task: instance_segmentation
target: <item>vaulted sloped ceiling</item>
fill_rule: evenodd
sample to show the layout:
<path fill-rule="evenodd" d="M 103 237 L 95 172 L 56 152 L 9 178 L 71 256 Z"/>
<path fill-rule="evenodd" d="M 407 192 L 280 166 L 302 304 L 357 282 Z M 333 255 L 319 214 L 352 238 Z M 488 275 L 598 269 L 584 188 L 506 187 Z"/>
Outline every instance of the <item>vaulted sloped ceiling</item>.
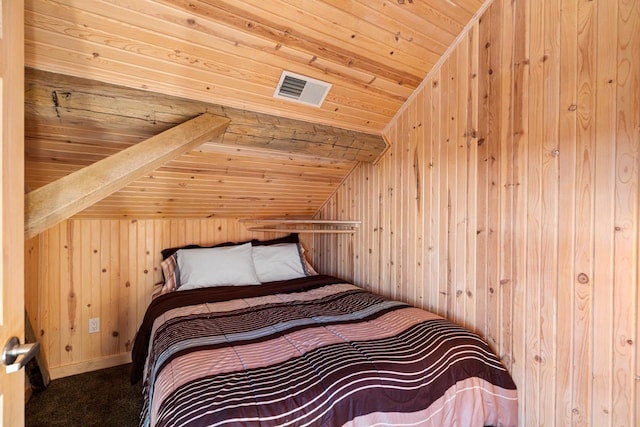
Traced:
<path fill-rule="evenodd" d="M 28 190 L 35 190 L 206 112 L 231 119 L 225 133 L 214 142 L 208 142 L 171 161 L 83 211 L 79 215 L 85 217 L 148 217 L 275 216 L 286 215 L 300 217 L 312 215 L 358 161 L 374 161 L 386 147 L 380 136 L 209 104 L 62 75 L 49 73 L 27 68 L 26 74 L 25 108 L 26 120 L 25 168 Z"/>
<path fill-rule="evenodd" d="M 232 120 L 221 144 L 208 144 L 179 158 L 81 213 L 85 216 L 181 217 L 226 216 L 309 216 L 315 212 L 358 161 L 373 161 L 384 149 L 381 132 L 468 23 L 490 0 L 25 0 L 25 53 L 28 108 L 26 112 L 27 159 L 26 181 L 32 190 L 97 160 L 204 111 L 221 112 Z M 283 69 L 331 83 L 332 87 L 322 107 L 318 108 L 272 98 Z M 101 105 L 84 108 L 82 103 L 88 99 Z M 153 98 L 153 108 L 143 108 Z M 46 97 L 50 104 L 36 104 Z"/>

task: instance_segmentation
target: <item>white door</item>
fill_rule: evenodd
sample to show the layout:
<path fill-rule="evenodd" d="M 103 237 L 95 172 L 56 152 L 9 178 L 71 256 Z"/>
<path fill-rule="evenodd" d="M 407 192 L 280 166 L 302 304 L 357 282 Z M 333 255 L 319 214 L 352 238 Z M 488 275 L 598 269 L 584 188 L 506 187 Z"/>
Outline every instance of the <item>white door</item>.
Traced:
<path fill-rule="evenodd" d="M 0 0 L 0 38 L 0 71 L 1 123 L 0 160 L 2 167 L 2 175 L 0 179 L 0 239 L 1 243 L 0 252 L 0 351 L 11 337 L 16 336 L 24 344 L 24 112 L 24 0 Z M 4 365 L 0 364 L 0 424 L 5 427 L 24 426 L 24 403 L 25 389 L 24 368 L 14 373 L 7 373 Z"/>

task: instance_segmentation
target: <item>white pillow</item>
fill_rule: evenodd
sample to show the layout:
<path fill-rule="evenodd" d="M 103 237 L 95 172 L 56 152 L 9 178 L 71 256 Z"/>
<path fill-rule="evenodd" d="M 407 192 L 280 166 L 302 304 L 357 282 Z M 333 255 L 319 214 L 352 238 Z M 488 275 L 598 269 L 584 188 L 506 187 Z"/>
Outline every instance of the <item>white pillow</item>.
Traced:
<path fill-rule="evenodd" d="M 180 275 L 180 285 L 179 290 L 228 285 L 255 285 L 260 283 L 255 270 L 252 257 L 252 247 L 250 243 L 240 245 L 212 248 L 183 249 L 177 250 L 177 258 Z"/>
<path fill-rule="evenodd" d="M 296 243 L 283 243 L 271 245 L 253 247 L 253 259 L 257 276 L 262 283 L 266 282 L 282 280 L 287 280 L 306 276 L 302 258 Z"/>

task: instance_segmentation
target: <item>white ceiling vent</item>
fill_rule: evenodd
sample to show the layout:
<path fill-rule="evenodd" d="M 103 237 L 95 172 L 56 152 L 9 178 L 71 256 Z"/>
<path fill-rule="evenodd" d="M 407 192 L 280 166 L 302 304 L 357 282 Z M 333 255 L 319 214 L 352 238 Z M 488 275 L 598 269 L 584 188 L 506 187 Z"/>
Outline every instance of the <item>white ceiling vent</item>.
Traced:
<path fill-rule="evenodd" d="M 330 83 L 325 82 L 286 71 L 283 72 L 274 94 L 274 98 L 284 99 L 312 106 L 320 107 L 326 97 L 328 92 L 331 87 Z"/>

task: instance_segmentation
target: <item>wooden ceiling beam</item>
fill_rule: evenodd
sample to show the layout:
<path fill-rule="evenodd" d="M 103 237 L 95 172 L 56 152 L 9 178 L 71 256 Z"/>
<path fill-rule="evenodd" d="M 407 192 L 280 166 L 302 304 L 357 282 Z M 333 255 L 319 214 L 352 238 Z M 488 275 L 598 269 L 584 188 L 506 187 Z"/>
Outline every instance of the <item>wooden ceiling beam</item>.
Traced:
<path fill-rule="evenodd" d="M 201 102 L 64 75 L 26 68 L 25 113 L 29 135 L 46 135 L 47 140 L 59 135 L 64 142 L 90 144 L 102 147 L 108 141 L 120 145 L 127 139 L 130 144 L 141 141 L 205 111 L 231 119 L 221 143 L 228 146 L 272 150 L 295 155 L 308 155 L 354 162 L 373 162 L 386 150 L 387 144 L 381 134 L 367 133 Z M 28 153 L 32 150 L 30 141 L 26 141 Z M 207 151 L 208 143 L 201 150 Z"/>
<path fill-rule="evenodd" d="M 210 113 L 205 113 L 197 117 L 176 126 L 135 145 L 26 194 L 25 199 L 25 235 L 27 239 L 33 237 L 54 225 L 72 216 L 122 188 L 133 181 L 156 169 L 169 161 L 207 141 L 216 139 L 224 133 L 230 121 L 228 118 L 217 116 Z"/>

